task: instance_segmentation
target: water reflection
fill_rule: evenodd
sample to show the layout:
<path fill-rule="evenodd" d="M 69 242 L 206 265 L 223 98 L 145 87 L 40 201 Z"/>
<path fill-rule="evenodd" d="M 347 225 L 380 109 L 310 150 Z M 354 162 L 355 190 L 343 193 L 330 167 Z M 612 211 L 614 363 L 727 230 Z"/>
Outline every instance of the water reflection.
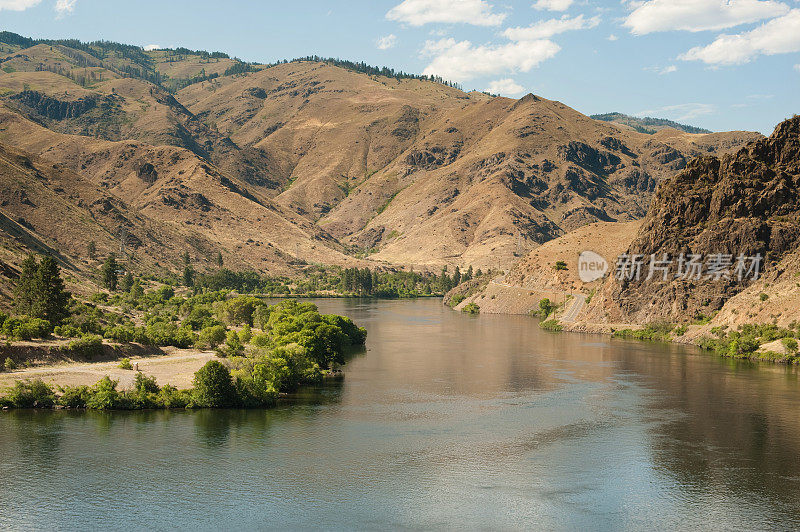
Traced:
<path fill-rule="evenodd" d="M 349 360 L 345 379 L 298 391 L 272 410 L 105 413 L 51 412 L 7 412 L 0 415 L 1 528 L 54 528 L 66 518 L 71 528 L 97 528 L 114 521 L 130 527 L 221 528 L 338 528 L 457 527 L 480 528 L 642 528 L 646 527 L 797 528 L 800 524 L 800 418 L 800 390 L 795 369 L 721 360 L 689 348 L 540 331 L 532 318 L 495 316 L 467 317 L 444 308 L 438 301 L 322 300 L 320 310 L 347 314 L 369 329 L 368 349 Z"/>

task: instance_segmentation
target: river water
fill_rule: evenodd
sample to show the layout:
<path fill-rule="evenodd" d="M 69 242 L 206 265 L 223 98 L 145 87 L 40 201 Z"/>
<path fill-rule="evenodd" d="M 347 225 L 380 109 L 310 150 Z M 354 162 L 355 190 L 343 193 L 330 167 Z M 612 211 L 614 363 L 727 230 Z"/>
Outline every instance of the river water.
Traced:
<path fill-rule="evenodd" d="M 720 359 L 687 347 L 612 340 L 603 336 L 542 332 L 531 317 L 469 316 L 447 310 L 438 299 L 413 301 L 317 300 L 322 311 L 347 314 L 369 330 L 367 349 L 348 362 L 345 380 L 305 392 L 292 404 L 267 411 L 94 412 L 16 411 L 0 413 L 0 529 L 162 529 L 341 528 L 642 529 L 788 529 L 800 527 L 800 386 L 796 369 Z"/>

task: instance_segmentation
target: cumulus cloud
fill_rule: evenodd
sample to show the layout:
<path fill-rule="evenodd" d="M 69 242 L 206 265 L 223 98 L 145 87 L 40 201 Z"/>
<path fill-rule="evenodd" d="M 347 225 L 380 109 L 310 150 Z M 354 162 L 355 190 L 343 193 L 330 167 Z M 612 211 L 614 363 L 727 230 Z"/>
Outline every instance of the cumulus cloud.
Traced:
<path fill-rule="evenodd" d="M 537 0 L 532 7 L 538 10 L 565 11 L 573 4 L 573 0 Z"/>
<path fill-rule="evenodd" d="M 61 15 L 68 13 L 73 11 L 77 0 L 57 0 L 55 7 L 55 10 Z"/>
<path fill-rule="evenodd" d="M 638 4 L 623 23 L 633 34 L 640 35 L 655 32 L 677 30 L 696 32 L 710 30 L 720 30 L 779 16 L 786 14 L 790 10 L 786 4 L 773 0 L 649 0 Z"/>
<path fill-rule="evenodd" d="M 498 94 L 508 96 L 516 96 L 523 93 L 525 89 L 510 78 L 491 81 L 489 85 L 485 90 L 493 94 Z"/>
<path fill-rule="evenodd" d="M 427 75 L 438 75 L 447 79 L 466 80 L 482 75 L 491 75 L 508 71 L 528 71 L 542 62 L 556 55 L 561 48 L 550 40 L 519 41 L 501 45 L 485 45 L 475 46 L 469 41 L 456 41 L 451 38 L 436 41 L 427 41 L 422 51 L 422 56 L 433 56 L 433 60 L 422 72 Z"/>
<path fill-rule="evenodd" d="M 716 107 L 712 104 L 696 103 L 686 103 L 676 105 L 666 106 L 655 109 L 643 111 L 637 114 L 637 116 L 650 116 L 661 117 L 675 120 L 684 121 L 690 120 L 705 115 L 712 114 L 716 111 Z"/>
<path fill-rule="evenodd" d="M 498 26 L 505 20 L 507 13 L 493 13 L 493 6 L 485 0 L 405 0 L 392 8 L 386 15 L 387 19 L 409 24 L 413 26 L 420 26 L 430 23 L 463 23 L 481 26 Z"/>
<path fill-rule="evenodd" d="M 38 5 L 42 0 L 0 0 L 0 11 L 4 10 L 15 11 L 23 11 L 31 7 Z"/>
<path fill-rule="evenodd" d="M 146 51 L 149 51 L 158 50 L 162 48 L 160 45 L 156 44 L 147 44 L 149 45 L 146 45 L 142 48 Z"/>
<path fill-rule="evenodd" d="M 381 50 L 387 50 L 393 48 L 397 43 L 397 37 L 393 34 L 389 34 L 378 39 L 376 43 L 377 48 Z"/>
<path fill-rule="evenodd" d="M 516 27 L 506 29 L 502 34 L 510 40 L 519 41 L 527 41 L 539 39 L 545 39 L 564 32 L 592 28 L 597 26 L 600 22 L 599 17 L 593 17 L 586 20 L 582 14 L 575 17 L 570 17 L 566 15 L 558 19 L 553 19 L 542 21 L 526 27 Z"/>
<path fill-rule="evenodd" d="M 725 65 L 740 64 L 748 62 L 760 55 L 772 55 L 784 53 L 791 53 L 800 51 L 800 9 L 794 9 L 784 16 L 773 19 L 750 31 L 734 35 L 719 35 L 710 45 L 695 47 L 678 57 L 680 59 L 690 61 L 700 61 L 712 65 Z"/>

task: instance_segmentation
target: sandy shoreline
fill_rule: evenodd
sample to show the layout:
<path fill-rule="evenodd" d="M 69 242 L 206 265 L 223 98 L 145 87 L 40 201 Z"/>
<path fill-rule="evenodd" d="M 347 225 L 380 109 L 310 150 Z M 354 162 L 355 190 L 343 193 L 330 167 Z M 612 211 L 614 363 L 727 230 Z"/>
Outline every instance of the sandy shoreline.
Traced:
<path fill-rule="evenodd" d="M 33 379 L 41 379 L 50 384 L 65 386 L 84 385 L 93 385 L 106 375 L 119 382 L 120 389 L 131 388 L 137 371 L 120 369 L 118 360 L 99 362 L 64 362 L 0 373 L 0 392 L 12 385 L 16 380 Z M 212 351 L 201 351 L 193 349 L 175 349 L 165 348 L 166 354 L 146 357 L 131 357 L 131 363 L 138 366 L 139 371 L 149 376 L 154 376 L 160 386 L 170 384 L 180 389 L 191 388 L 194 373 L 208 361 L 217 357 Z"/>

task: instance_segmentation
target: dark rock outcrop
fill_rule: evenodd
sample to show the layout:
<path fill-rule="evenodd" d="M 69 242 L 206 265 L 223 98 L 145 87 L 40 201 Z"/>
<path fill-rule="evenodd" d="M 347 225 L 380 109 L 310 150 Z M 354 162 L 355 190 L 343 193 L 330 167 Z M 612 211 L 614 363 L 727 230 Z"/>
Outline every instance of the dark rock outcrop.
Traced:
<path fill-rule="evenodd" d="M 628 251 L 629 256 L 642 255 L 645 262 L 640 279 L 615 280 L 610 298 L 618 307 L 615 318 L 639 323 L 656 319 L 681 320 L 720 309 L 725 301 L 745 288 L 752 280 L 752 274 L 740 279 L 734 274 L 738 256 L 763 258 L 759 269 L 766 271 L 800 244 L 800 115 L 777 125 L 771 137 L 753 142 L 732 155 L 699 157 L 688 164 L 685 170 L 660 185 L 643 224 Z M 661 257 L 665 252 L 672 258 L 700 254 L 705 267 L 702 279 L 669 278 L 666 282 L 659 278 L 646 280 L 651 253 Z M 717 280 L 707 278 L 707 258 L 719 254 L 732 256 L 731 276 Z"/>

